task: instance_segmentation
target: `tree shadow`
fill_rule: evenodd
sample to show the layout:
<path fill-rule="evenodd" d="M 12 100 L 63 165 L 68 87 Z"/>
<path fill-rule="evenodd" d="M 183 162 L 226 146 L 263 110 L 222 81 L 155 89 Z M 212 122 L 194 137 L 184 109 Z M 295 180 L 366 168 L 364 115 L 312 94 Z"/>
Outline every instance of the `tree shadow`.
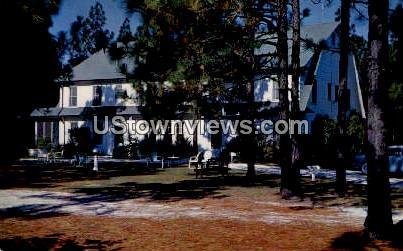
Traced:
<path fill-rule="evenodd" d="M 92 171 L 92 167 L 81 167 L 61 165 L 56 164 L 41 166 L 43 165 L 18 165 L 1 167 L 0 176 L 0 188 L 4 189 L 25 187 L 26 188 L 50 188 L 59 186 L 58 183 L 88 180 L 101 180 L 119 176 L 150 175 L 156 174 L 160 171 L 154 167 L 147 167 L 140 164 L 126 163 L 114 164 L 99 164 L 100 171 L 96 172 Z"/>
<path fill-rule="evenodd" d="M 380 246 L 385 247 L 390 247 L 399 249 L 403 249 L 403 238 L 402 240 L 403 232 L 403 220 L 398 222 L 398 223 L 394 225 L 388 238 L 384 240 L 371 240 L 366 233 L 365 230 L 361 231 L 351 232 L 346 232 L 334 239 L 331 247 L 335 249 L 350 250 L 355 251 L 359 251 L 371 249 L 378 250 Z"/>
<path fill-rule="evenodd" d="M 346 250 L 358 251 L 367 250 L 364 248 L 368 247 L 371 243 L 369 239 L 360 231 L 356 231 L 358 232 L 348 232 L 344 233 L 340 236 L 334 239 L 332 243 L 332 248 Z"/>
<path fill-rule="evenodd" d="M 251 182 L 243 176 L 227 176 L 213 175 L 211 176 L 207 176 L 201 179 L 187 179 L 171 183 L 163 183 L 157 182 L 147 183 L 127 182 L 118 184 L 118 186 L 108 187 L 93 187 L 76 189 L 75 192 L 77 193 L 89 195 L 96 195 L 95 199 L 102 202 L 118 201 L 139 198 L 144 198 L 150 201 L 164 201 L 169 202 L 192 199 L 192 200 L 206 198 L 204 197 L 219 198 L 224 198 L 228 196 L 220 193 L 228 187 L 254 187 L 258 186 L 277 187 L 279 183 L 278 177 L 271 175 L 262 175 L 256 178 L 254 182 Z"/>
<path fill-rule="evenodd" d="M 28 204 L 30 205 L 26 205 L 6 208 L 0 210 L 0 219 L 11 218 L 22 218 L 25 220 L 34 220 L 42 218 L 49 218 L 70 215 L 67 213 L 58 212 L 50 209 L 52 209 L 52 207 L 45 204 Z"/>
<path fill-rule="evenodd" d="M 140 182 L 124 182 L 110 186 L 90 187 L 83 187 L 74 189 L 71 193 L 59 193 L 40 191 L 31 195 L 22 195 L 19 199 L 28 199 L 38 201 L 38 203 L 13 207 L 0 211 L 0 216 L 4 218 L 17 217 L 32 219 L 65 215 L 72 210 L 80 210 L 78 206 L 87 211 L 99 215 L 109 215 L 116 211 L 117 207 L 109 202 L 117 202 L 141 198 L 147 201 L 156 201 L 173 202 L 183 200 L 193 200 L 206 198 L 221 199 L 229 196 L 221 192 L 230 187 L 242 186 L 247 187 L 263 186 L 266 187 L 277 187 L 279 182 L 279 177 L 272 175 L 266 175 L 258 176 L 253 183 L 243 176 L 230 176 L 210 175 L 200 179 L 190 178 L 170 183 L 154 182 L 138 183 Z"/>
<path fill-rule="evenodd" d="M 310 198 L 314 205 L 318 205 L 339 206 L 343 205 L 350 206 L 366 206 L 366 189 L 365 185 L 350 183 L 352 182 L 348 182 L 345 195 L 341 198 L 336 192 L 334 180 L 325 179 L 314 182 L 307 178 L 303 178 L 301 184 L 302 182 L 302 190 L 305 197 Z"/>
<path fill-rule="evenodd" d="M 0 241 L 0 249 L 10 251 L 34 251 L 53 250 L 70 251 L 93 250 L 111 250 L 110 247 L 120 243 L 116 241 L 107 241 L 87 239 L 83 244 L 79 243 L 74 240 L 70 239 L 66 239 L 63 235 L 59 234 L 53 234 L 43 237 L 39 237 L 25 238 L 17 237 L 2 239 Z M 116 248 L 112 250 L 119 250 L 119 248 Z"/>

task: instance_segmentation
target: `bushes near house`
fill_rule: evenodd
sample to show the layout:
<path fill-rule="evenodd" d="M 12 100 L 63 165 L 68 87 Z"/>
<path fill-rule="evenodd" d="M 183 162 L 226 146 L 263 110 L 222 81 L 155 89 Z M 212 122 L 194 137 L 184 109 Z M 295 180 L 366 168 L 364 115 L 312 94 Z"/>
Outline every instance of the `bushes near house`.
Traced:
<path fill-rule="evenodd" d="M 183 137 L 178 137 L 175 143 L 173 143 L 170 137 L 161 140 L 157 140 L 153 137 L 148 136 L 141 140 L 135 139 L 131 140 L 129 144 L 119 146 L 115 147 L 113 154 L 114 158 L 119 158 L 138 159 L 151 156 L 155 154 L 161 156 L 169 156 L 188 157 L 194 155 L 193 147 L 190 139 L 187 139 Z"/>
<path fill-rule="evenodd" d="M 337 144 L 337 125 L 336 121 L 324 116 L 317 116 L 312 123 L 311 135 L 303 136 L 303 142 L 305 159 L 309 162 L 320 165 L 327 168 L 332 168 L 336 160 Z M 362 119 L 358 113 L 352 112 L 348 118 L 346 143 L 345 145 L 349 147 L 346 151 L 350 153 L 346 160 L 351 163 L 351 158 L 356 154 L 363 151 L 364 135 L 364 125 Z"/>

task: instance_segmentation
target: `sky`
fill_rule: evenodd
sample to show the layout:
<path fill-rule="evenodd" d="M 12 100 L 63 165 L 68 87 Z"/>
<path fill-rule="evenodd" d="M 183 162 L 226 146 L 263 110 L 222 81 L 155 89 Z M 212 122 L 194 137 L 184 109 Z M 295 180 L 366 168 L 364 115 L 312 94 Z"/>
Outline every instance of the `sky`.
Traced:
<path fill-rule="evenodd" d="M 95 5 L 96 2 L 100 2 L 103 6 L 106 16 L 106 28 L 114 32 L 116 37 L 119 30 L 119 28 L 124 21 L 127 16 L 131 22 L 131 29 L 133 33 L 139 24 L 140 16 L 136 14 L 131 15 L 127 13 L 121 0 L 62 0 L 62 3 L 59 9 L 59 14 L 52 16 L 53 26 L 49 30 L 52 34 L 56 35 L 60 31 L 68 31 L 70 28 L 70 24 L 75 21 L 77 16 L 82 16 L 86 17 L 91 6 Z"/>
<path fill-rule="evenodd" d="M 137 13 L 132 15 L 128 14 L 124 7 L 122 0 L 63 0 L 58 14 L 53 16 L 53 25 L 50 29 L 50 32 L 55 35 L 60 31 L 68 31 L 71 23 L 75 20 L 78 15 L 87 16 L 90 7 L 98 1 L 103 5 L 107 19 L 106 28 L 112 31 L 117 35 L 120 27 L 126 17 L 130 18 L 132 31 L 135 31 L 139 23 L 140 17 Z M 311 15 L 303 20 L 303 24 L 311 24 L 327 22 L 333 22 L 335 19 L 335 12 L 340 4 L 340 0 L 333 0 L 333 2 L 330 6 L 326 6 L 323 4 L 314 4 L 314 2 L 319 2 L 322 0 L 301 0 L 301 9 L 308 8 L 311 10 Z M 367 36 L 367 25 L 365 21 L 357 21 L 353 13 L 352 21 L 355 25 L 355 32 L 359 35 Z M 391 0 L 391 7 L 395 5 L 398 2 L 402 2 L 402 0 Z"/>

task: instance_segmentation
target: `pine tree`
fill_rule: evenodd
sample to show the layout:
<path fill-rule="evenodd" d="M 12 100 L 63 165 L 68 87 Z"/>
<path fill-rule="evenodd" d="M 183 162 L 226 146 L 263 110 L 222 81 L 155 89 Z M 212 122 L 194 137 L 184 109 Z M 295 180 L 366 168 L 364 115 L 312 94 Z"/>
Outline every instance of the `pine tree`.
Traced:
<path fill-rule="evenodd" d="M 76 20 L 71 24 L 70 31 L 70 48 L 69 52 L 70 62 L 71 65 L 75 65 L 79 63 L 101 49 L 107 48 L 113 38 L 113 33 L 106 29 L 104 29 L 106 22 L 106 18 L 105 13 L 101 4 L 98 2 L 93 6 L 91 6 L 87 17 L 77 16 Z"/>
<path fill-rule="evenodd" d="M 132 31 L 131 33 L 130 21 L 127 17 L 122 24 L 119 30 L 119 35 L 118 33 L 117 41 L 126 44 L 133 40 L 134 37 L 133 36 Z"/>

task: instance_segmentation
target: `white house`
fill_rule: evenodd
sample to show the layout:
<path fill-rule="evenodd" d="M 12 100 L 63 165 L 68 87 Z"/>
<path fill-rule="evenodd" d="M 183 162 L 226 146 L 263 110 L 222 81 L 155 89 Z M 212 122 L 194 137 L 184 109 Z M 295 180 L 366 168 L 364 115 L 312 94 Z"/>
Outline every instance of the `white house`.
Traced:
<path fill-rule="evenodd" d="M 35 121 L 35 138 L 37 142 L 41 139 L 46 138 L 54 145 L 63 145 L 69 143 L 70 137 L 69 133 L 70 129 L 80 127 L 88 127 L 94 137 L 94 141 L 99 151 L 104 154 L 111 155 L 115 144 L 115 137 L 109 132 L 104 135 L 100 135 L 96 136 L 93 131 L 94 128 L 93 123 L 95 115 L 100 118 L 98 128 L 102 128 L 105 122 L 101 120 L 105 115 L 112 116 L 110 115 L 130 116 L 134 118 L 141 115 L 138 109 L 137 94 L 131 83 L 126 82 L 126 76 L 120 73 L 119 68 L 119 64 L 110 60 L 106 52 L 101 50 L 73 68 L 71 81 L 60 84 L 59 93 L 60 98 L 56 107 L 35 109 L 30 115 Z"/>
<path fill-rule="evenodd" d="M 36 142 L 45 138 L 55 145 L 63 145 L 70 142 L 69 130 L 76 127 L 88 127 L 93 137 L 94 146 L 100 152 L 107 155 L 112 155 L 114 147 L 118 144 L 126 144 L 130 141 L 128 133 L 122 136 L 113 135 L 109 130 L 105 135 L 98 135 L 94 133 L 93 117 L 103 118 L 106 114 L 110 118 L 115 115 L 122 116 L 129 120 L 141 119 L 142 117 L 138 94 L 131 83 L 127 83 L 126 76 L 121 73 L 119 62 L 111 61 L 106 51 L 101 50 L 73 68 L 71 81 L 60 84 L 60 101 L 55 107 L 35 109 L 30 115 L 35 121 L 35 136 Z M 325 115 L 335 120 L 337 116 L 338 66 L 339 61 L 338 42 L 338 23 L 330 23 L 302 27 L 301 34 L 304 40 L 308 40 L 317 44 L 321 43 L 327 45 L 319 50 L 303 48 L 300 55 L 302 68 L 300 96 L 300 109 L 305 112 L 307 121 L 312 121 L 316 115 Z M 349 58 L 347 83 L 350 95 L 350 110 L 359 112 L 364 118 L 365 114 L 359 82 L 359 77 L 353 54 Z M 269 110 L 276 107 L 278 103 L 278 87 L 276 82 L 271 79 L 260 79 L 255 82 L 255 101 Z M 216 137 L 205 132 L 197 136 L 198 149 L 208 149 L 219 148 L 231 139 L 232 135 L 220 135 Z M 236 113 L 233 106 L 229 105 L 227 110 L 223 109 L 222 114 L 224 120 Z M 263 46 L 256 51 L 257 54 L 271 52 L 276 49 L 269 46 Z M 183 137 L 190 138 L 190 142 L 195 142 L 192 134 L 187 134 Z M 97 126 L 102 129 L 105 121 L 99 120 Z"/>

